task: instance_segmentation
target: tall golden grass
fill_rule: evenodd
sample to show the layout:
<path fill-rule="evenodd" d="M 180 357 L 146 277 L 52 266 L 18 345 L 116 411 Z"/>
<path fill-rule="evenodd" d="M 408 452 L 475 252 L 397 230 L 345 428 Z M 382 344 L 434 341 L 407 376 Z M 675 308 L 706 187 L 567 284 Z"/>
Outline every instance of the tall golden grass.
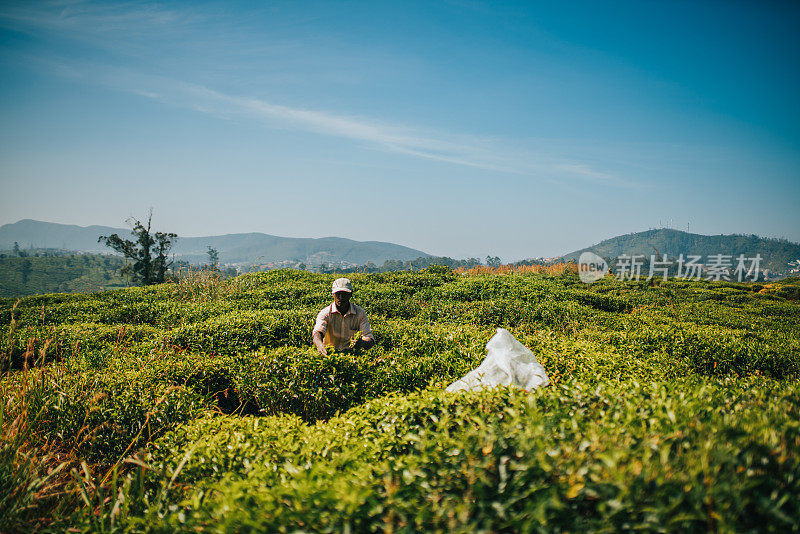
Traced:
<path fill-rule="evenodd" d="M 241 276 L 230 278 L 219 271 L 203 266 L 201 267 L 190 267 L 179 271 L 171 278 L 173 294 L 180 302 L 195 302 L 212 301 L 223 295 L 247 290 L 251 282 L 249 278 Z M 255 268 L 254 266 L 248 273 L 253 272 Z"/>
<path fill-rule="evenodd" d="M 91 509 L 106 505 L 115 493 L 118 475 L 132 468 L 127 464 L 137 464 L 136 455 L 125 457 L 138 436 L 134 438 L 117 463 L 110 467 L 89 465 L 79 457 L 78 450 L 101 430 L 105 423 L 93 426 L 88 423 L 89 414 L 97 409 L 104 394 L 96 394 L 88 399 L 88 408 L 81 426 L 75 435 L 65 440 L 55 440 L 45 434 L 41 428 L 49 423 L 45 411 L 53 395 L 57 395 L 64 381 L 64 370 L 61 364 L 43 365 L 51 340 L 45 340 L 42 347 L 37 349 L 36 339 L 30 339 L 20 368 L 15 368 L 11 360 L 11 340 L 17 325 L 15 318 L 18 302 L 13 306 L 6 343 L 0 350 L 0 475 L 0 532 L 33 532 L 49 526 L 56 515 L 71 515 L 84 503 Z M 143 429 L 152 414 L 147 413 Z"/>
<path fill-rule="evenodd" d="M 48 513 L 61 500 L 68 480 L 66 467 L 70 465 L 70 455 L 39 434 L 38 424 L 43 415 L 42 397 L 46 391 L 55 371 L 38 366 L 44 359 L 50 341 L 46 341 L 37 358 L 34 340 L 30 340 L 23 358 L 23 368 L 12 373 L 10 344 L 3 348 L 1 365 L 4 370 L 0 380 L 0 531 L 13 531 L 46 522 Z M 11 339 L 16 326 L 14 316 L 19 300 L 13 307 L 7 340 Z"/>
<path fill-rule="evenodd" d="M 516 273 L 527 274 L 532 273 L 558 276 L 571 273 L 578 274 L 578 266 L 574 263 L 557 263 L 546 265 L 515 265 L 511 264 L 501 265 L 496 267 L 480 266 L 469 268 L 458 268 L 453 271 L 456 273 L 469 276 L 488 274 L 499 274 Z"/>

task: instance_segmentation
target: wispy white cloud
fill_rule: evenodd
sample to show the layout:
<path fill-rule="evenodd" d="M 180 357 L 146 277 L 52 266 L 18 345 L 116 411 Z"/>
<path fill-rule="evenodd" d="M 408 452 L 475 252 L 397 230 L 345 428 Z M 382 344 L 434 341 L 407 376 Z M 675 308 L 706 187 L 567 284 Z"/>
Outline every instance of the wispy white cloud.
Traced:
<path fill-rule="evenodd" d="M 609 172 L 597 168 L 562 150 L 555 154 L 544 147 L 518 140 L 458 134 L 419 127 L 389 123 L 372 118 L 306 107 L 284 105 L 267 99 L 237 95 L 204 85 L 149 74 L 131 67 L 124 68 L 68 58 L 50 59 L 51 71 L 63 76 L 82 77 L 89 83 L 96 83 L 176 106 L 189 107 L 199 112 L 227 119 L 233 118 L 259 121 L 268 127 L 290 129 L 357 141 L 363 148 L 376 149 L 437 162 L 517 175 L 550 182 L 587 182 L 619 187 L 637 186 Z M 186 10 L 179 11 L 148 2 L 137 1 L 120 4 L 76 0 L 46 2 L 41 4 L 7 3 L 0 11 L 0 25 L 29 31 L 54 32 L 101 47 L 115 48 L 128 37 L 142 41 L 162 30 L 192 33 L 191 27 L 203 16 Z"/>
<path fill-rule="evenodd" d="M 585 164 L 567 163 L 561 163 L 554 165 L 554 168 L 572 174 L 584 177 L 593 181 L 600 182 L 610 182 L 615 180 L 616 178 L 611 174 L 598 171 Z"/>
<path fill-rule="evenodd" d="M 25 1 L 6 1 L 0 11 L 0 25 L 9 28 L 25 30 L 42 30 L 67 34 L 72 38 L 81 38 L 113 32 L 139 32 L 174 24 L 187 17 L 185 11 L 170 10 L 161 5 L 150 2 L 135 1 L 122 3 L 104 3 L 82 0 L 33 2 Z"/>
<path fill-rule="evenodd" d="M 445 163 L 525 176 L 546 181 L 578 180 L 619 187 L 638 186 L 609 173 L 600 171 L 584 163 L 570 160 L 557 155 L 538 152 L 530 148 L 518 149 L 519 143 L 500 138 L 490 138 L 450 133 L 387 123 L 370 118 L 276 104 L 265 99 L 231 95 L 202 86 L 149 77 L 133 76 L 146 86 L 158 85 L 157 89 L 136 88 L 137 84 L 131 83 L 131 77 L 113 76 L 114 80 L 126 79 L 124 89 L 171 104 L 189 106 L 198 111 L 222 118 L 244 118 L 261 122 L 267 126 L 305 131 L 357 141 L 367 147 Z"/>

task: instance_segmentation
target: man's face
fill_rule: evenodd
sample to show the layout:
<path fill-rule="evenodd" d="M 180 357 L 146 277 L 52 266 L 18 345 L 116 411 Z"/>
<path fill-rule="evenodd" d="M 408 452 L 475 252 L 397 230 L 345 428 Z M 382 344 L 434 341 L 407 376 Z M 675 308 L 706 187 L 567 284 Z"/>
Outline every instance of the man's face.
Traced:
<path fill-rule="evenodd" d="M 351 293 L 344 291 L 341 291 L 334 293 L 334 301 L 337 309 L 347 308 L 349 306 L 349 302 L 351 297 Z"/>

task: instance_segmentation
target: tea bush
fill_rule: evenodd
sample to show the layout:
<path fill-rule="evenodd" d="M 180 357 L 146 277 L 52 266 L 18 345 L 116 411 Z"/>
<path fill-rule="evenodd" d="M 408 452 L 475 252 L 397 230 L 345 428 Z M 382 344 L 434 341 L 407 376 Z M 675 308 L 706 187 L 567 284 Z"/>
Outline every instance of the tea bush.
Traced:
<path fill-rule="evenodd" d="M 574 383 L 529 395 L 505 388 L 488 392 L 447 395 L 437 391 L 373 401 L 328 422 L 306 427 L 287 417 L 240 421 L 228 418 L 204 420 L 164 437 L 151 447 L 155 480 L 175 473 L 183 488 L 171 494 L 172 508 L 156 501 L 125 527 L 130 530 L 276 531 L 288 532 L 311 527 L 315 530 L 481 531 L 598 530 L 706 530 L 794 529 L 798 512 L 800 432 L 797 385 L 776 388 L 759 381 L 748 383 L 677 381 L 677 395 L 663 383 L 637 385 L 613 382 L 589 391 Z M 778 402 L 765 409 L 765 403 L 777 397 Z M 781 399 L 791 399 L 787 413 Z"/>
<path fill-rule="evenodd" d="M 140 532 L 227 531 L 574 531 L 621 530 L 798 531 L 800 492 L 800 305 L 795 298 L 799 279 L 767 285 L 682 280 L 619 282 L 609 277 L 587 286 L 573 274 L 463 274 L 436 267 L 421 271 L 352 275 L 355 302 L 366 308 L 378 344 L 367 351 L 316 353 L 309 340 L 316 312 L 329 303 L 332 276 L 285 270 L 81 295 L 47 295 L 0 301 L 0 345 L 4 354 L 2 435 L 14 437 L 26 423 L 30 441 L 53 457 L 67 454 L 75 468 L 60 483 L 74 506 L 47 509 L 33 482 L 0 491 L 0 530 L 18 530 L 42 507 L 37 529 Z M 550 376 L 551 385 L 531 393 L 502 388 L 477 393 L 447 394 L 441 389 L 479 364 L 496 327 L 506 327 L 536 354 Z M 2 454 L 4 480 L 24 480 L 11 474 L 18 454 Z M 9 499 L 28 505 L 3 508 Z"/>
<path fill-rule="evenodd" d="M 174 329 L 163 338 L 166 343 L 183 347 L 196 352 L 232 354 L 264 347 L 275 347 L 283 345 L 299 346 L 308 344 L 314 317 L 311 312 L 279 311 L 236 311 Z"/>

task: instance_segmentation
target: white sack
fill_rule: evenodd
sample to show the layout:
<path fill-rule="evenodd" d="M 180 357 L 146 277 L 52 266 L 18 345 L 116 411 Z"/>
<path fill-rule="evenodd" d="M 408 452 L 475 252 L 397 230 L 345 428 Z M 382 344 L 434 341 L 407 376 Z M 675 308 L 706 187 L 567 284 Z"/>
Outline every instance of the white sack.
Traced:
<path fill-rule="evenodd" d="M 479 366 L 448 386 L 446 391 L 474 390 L 501 385 L 505 386 L 512 385 L 528 390 L 549 384 L 549 379 L 543 367 L 538 361 L 532 351 L 517 341 L 511 333 L 505 329 L 499 327 L 496 333 L 486 345 L 487 356 Z"/>

